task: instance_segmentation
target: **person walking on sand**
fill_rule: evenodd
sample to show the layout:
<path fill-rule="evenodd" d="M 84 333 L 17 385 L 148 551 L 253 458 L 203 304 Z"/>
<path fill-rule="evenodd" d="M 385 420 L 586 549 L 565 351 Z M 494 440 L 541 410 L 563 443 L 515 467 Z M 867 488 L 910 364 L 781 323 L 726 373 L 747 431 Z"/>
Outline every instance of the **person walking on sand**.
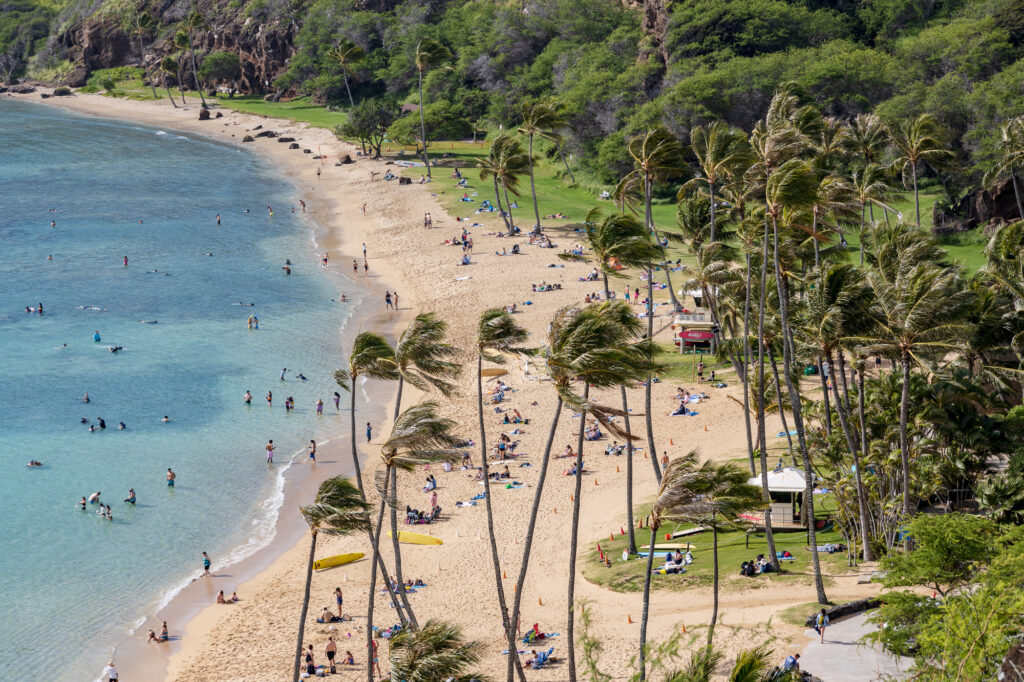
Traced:
<path fill-rule="evenodd" d="M 326 269 L 328 266 L 329 256 L 329 252 L 325 251 L 322 261 L 322 267 Z"/>
<path fill-rule="evenodd" d="M 330 668 L 334 669 L 334 660 L 336 656 L 337 652 L 337 646 L 333 639 L 333 636 L 329 637 L 329 641 L 325 647 L 325 654 L 328 660 L 328 664 Z"/>
<path fill-rule="evenodd" d="M 370 442 L 372 439 L 372 427 L 370 422 L 366 422 L 366 434 L 367 442 Z"/>
<path fill-rule="evenodd" d="M 358 276 L 358 264 L 356 259 L 353 259 L 353 265 L 354 277 L 357 278 Z"/>
<path fill-rule="evenodd" d="M 367 248 L 365 243 L 366 242 L 362 243 L 362 251 L 364 259 L 367 257 Z"/>
<path fill-rule="evenodd" d="M 386 310 L 390 310 L 393 308 L 392 297 L 389 291 L 385 291 L 385 298 Z"/>
<path fill-rule="evenodd" d="M 309 454 L 309 459 L 314 463 L 316 462 L 316 458 L 317 446 L 315 440 L 310 439 L 310 443 Z"/>
<path fill-rule="evenodd" d="M 269 440 L 267 446 L 266 444 L 267 461 L 268 465 L 273 463 L 273 455 L 276 448 L 273 443 L 273 440 Z"/>
<path fill-rule="evenodd" d="M 394 305 L 394 308 L 397 312 L 398 308 L 399 298 L 397 291 L 392 293 Z"/>
<path fill-rule="evenodd" d="M 202 551 L 203 575 L 205 577 L 210 577 L 211 575 L 210 571 L 211 565 L 211 561 L 206 551 Z"/>
<path fill-rule="evenodd" d="M 368 277 L 368 264 L 367 260 L 364 259 L 363 267 L 364 269 L 364 275 Z"/>
<path fill-rule="evenodd" d="M 820 643 L 824 643 L 824 637 L 825 631 L 829 623 L 829 618 L 824 608 L 822 608 L 816 617 L 814 629 L 820 636 Z"/>
<path fill-rule="evenodd" d="M 335 587 L 334 594 L 338 611 L 338 617 L 343 619 L 343 594 L 340 587 Z"/>
<path fill-rule="evenodd" d="M 175 485 L 176 474 L 172 470 L 172 469 L 168 467 L 166 477 L 167 487 L 174 487 Z"/>
<path fill-rule="evenodd" d="M 100 679 L 105 682 L 117 682 L 119 679 L 119 674 L 112 660 L 110 661 L 104 669 Z"/>
<path fill-rule="evenodd" d="M 364 203 L 361 208 L 361 213 L 365 215 L 366 213 L 366 208 L 367 204 L 365 203 Z"/>

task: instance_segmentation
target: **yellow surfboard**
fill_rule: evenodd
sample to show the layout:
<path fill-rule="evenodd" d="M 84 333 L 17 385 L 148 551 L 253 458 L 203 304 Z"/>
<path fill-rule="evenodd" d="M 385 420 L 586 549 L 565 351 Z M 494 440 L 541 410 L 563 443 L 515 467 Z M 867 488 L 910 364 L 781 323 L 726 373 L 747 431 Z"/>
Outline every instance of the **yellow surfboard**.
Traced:
<path fill-rule="evenodd" d="M 323 558 L 314 562 L 314 569 L 319 570 L 327 568 L 346 564 L 355 561 L 364 557 L 364 553 L 346 553 Z"/>
<path fill-rule="evenodd" d="M 399 531 L 398 539 L 400 543 L 427 545 L 439 545 L 443 544 L 442 540 L 433 536 L 405 531 Z M 387 531 L 387 536 L 392 537 L 391 531 Z"/>
<path fill-rule="evenodd" d="M 657 543 L 654 547 L 656 551 L 664 551 L 693 549 L 697 546 L 693 543 L 688 543 L 684 542 L 682 543 Z M 649 546 L 644 546 L 640 548 L 645 551 L 649 550 Z"/>

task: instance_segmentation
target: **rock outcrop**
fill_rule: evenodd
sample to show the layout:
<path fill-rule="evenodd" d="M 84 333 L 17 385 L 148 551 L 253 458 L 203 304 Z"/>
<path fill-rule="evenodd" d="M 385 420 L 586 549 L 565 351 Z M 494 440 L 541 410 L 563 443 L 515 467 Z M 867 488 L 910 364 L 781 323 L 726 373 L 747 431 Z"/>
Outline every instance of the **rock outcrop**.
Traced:
<path fill-rule="evenodd" d="M 939 210 L 938 206 L 933 207 L 932 224 L 932 232 L 939 235 L 946 235 L 969 230 L 980 227 L 985 228 L 1006 222 L 1011 222 L 1021 219 L 1011 179 L 1005 179 L 989 189 L 980 189 L 966 196 L 950 211 Z M 1018 178 L 1018 188 L 1024 193 L 1024 179 Z"/>

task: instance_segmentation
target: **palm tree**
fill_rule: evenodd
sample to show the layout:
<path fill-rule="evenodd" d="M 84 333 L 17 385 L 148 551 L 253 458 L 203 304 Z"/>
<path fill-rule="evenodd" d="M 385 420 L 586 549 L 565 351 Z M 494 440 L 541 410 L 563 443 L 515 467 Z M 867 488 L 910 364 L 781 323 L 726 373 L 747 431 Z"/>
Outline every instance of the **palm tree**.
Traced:
<path fill-rule="evenodd" d="M 564 115 L 561 111 L 559 105 L 554 100 L 539 100 L 531 102 L 524 102 L 521 107 L 522 123 L 517 132 L 528 137 L 528 152 L 529 170 L 532 198 L 535 211 L 536 229 L 542 229 L 535 185 L 533 144 L 535 136 L 557 142 L 559 138 L 555 130 L 563 125 L 565 121 Z"/>
<path fill-rule="evenodd" d="M 652 242 L 650 232 L 632 216 L 627 214 L 615 214 L 602 218 L 601 211 L 595 208 L 588 213 L 585 220 L 587 241 L 593 256 L 566 254 L 560 254 L 562 259 L 590 262 L 595 262 L 602 273 L 603 279 L 605 300 L 610 300 L 609 277 L 626 278 L 622 271 L 646 266 L 660 255 L 660 249 Z M 624 384 L 620 389 L 626 438 L 627 461 L 626 490 L 627 523 L 629 528 L 628 551 L 632 553 L 637 552 L 633 524 L 633 441 L 630 427 L 628 403 Z"/>
<path fill-rule="evenodd" d="M 697 177 L 696 181 L 707 183 L 710 198 L 710 241 L 717 241 L 715 185 L 722 177 L 740 169 L 750 161 L 750 147 L 743 133 L 722 121 L 715 121 L 706 130 L 702 125 L 692 129 L 690 134 L 691 140 L 690 147 L 696 158 L 703 175 Z"/>
<path fill-rule="evenodd" d="M 879 162 L 889 143 L 890 138 L 888 129 L 879 117 L 875 114 L 857 114 L 849 128 L 847 142 L 852 152 L 860 156 L 865 166 Z"/>
<path fill-rule="evenodd" d="M 730 260 L 731 248 L 721 242 L 713 242 L 698 246 L 694 252 L 695 260 L 693 264 L 683 266 L 682 273 L 687 279 L 682 283 L 685 290 L 699 289 L 710 312 L 713 327 L 720 327 L 720 322 L 716 300 L 720 288 L 738 279 L 738 273 L 733 270 Z M 714 341 L 719 344 L 721 332 L 716 332 Z"/>
<path fill-rule="evenodd" d="M 423 108 L 423 80 L 425 73 L 434 68 L 443 64 L 452 58 L 452 54 L 450 50 L 439 42 L 432 39 L 421 39 L 417 45 L 414 55 L 414 63 L 417 71 L 419 103 L 419 114 L 421 126 L 421 141 L 424 161 L 428 180 L 431 180 L 431 170 L 427 148 L 427 141 Z"/>
<path fill-rule="evenodd" d="M 524 544 L 523 555 L 516 584 L 511 624 L 518 623 L 522 596 L 529 565 L 535 529 L 553 442 L 563 404 L 581 413 L 591 413 L 608 431 L 625 438 L 624 432 L 609 419 L 609 415 L 619 413 L 617 409 L 599 405 L 583 398 L 573 390 L 572 383 L 577 380 L 596 388 L 609 388 L 633 379 L 662 371 L 663 366 L 653 361 L 654 343 L 648 339 L 626 344 L 624 340 L 638 332 L 638 321 L 623 300 L 587 305 L 582 310 L 570 305 L 557 311 L 549 326 L 546 346 L 543 350 L 544 364 L 556 392 L 557 400 L 543 455 Z M 573 620 L 570 614 L 569 624 L 570 650 L 572 646 Z M 570 570 L 569 608 L 572 604 L 572 570 Z M 574 513 L 574 527 L 578 520 L 578 493 Z M 507 673 L 510 679 L 513 663 L 510 658 Z M 582 469 L 581 458 L 577 455 L 577 470 Z M 571 562 L 575 562 L 575 542 Z"/>
<path fill-rule="evenodd" d="M 484 311 L 479 320 L 477 332 L 477 362 L 478 414 L 480 433 L 481 457 L 488 534 L 502 622 L 510 652 L 516 648 L 515 636 L 516 626 L 510 620 L 504 591 L 495 533 L 491 497 L 486 434 L 483 409 L 482 372 L 483 360 L 502 365 L 505 361 L 505 355 L 531 352 L 521 346 L 528 336 L 528 332 L 517 324 L 505 308 L 493 308 Z M 523 677 L 521 666 L 518 673 Z"/>
<path fill-rule="evenodd" d="M 178 62 L 172 56 L 165 56 L 160 63 L 160 69 L 164 86 L 167 92 L 169 99 L 174 107 L 177 108 L 177 105 L 168 86 L 167 79 L 167 75 L 172 75 L 177 78 L 180 71 Z"/>
<path fill-rule="evenodd" d="M 207 108 L 207 104 L 199 82 L 198 77 L 193 44 L 193 33 L 198 30 L 205 28 L 205 22 L 201 14 L 197 11 L 193 10 L 186 16 L 181 25 L 187 37 L 191 66 L 195 84 L 201 98 L 203 108 Z"/>
<path fill-rule="evenodd" d="M 482 657 L 483 645 L 476 641 L 465 641 L 459 626 L 433 619 L 428 621 L 418 630 L 402 630 L 392 638 L 390 648 L 391 679 L 395 682 L 429 682 L 445 680 L 453 682 L 470 682 L 474 680 L 485 682 L 490 678 L 477 673 L 466 673 L 467 668 L 478 663 Z"/>
<path fill-rule="evenodd" d="M 843 164 L 848 154 L 850 142 L 850 135 L 849 128 L 839 119 L 832 117 L 827 117 L 822 120 L 820 128 L 811 140 L 814 168 L 823 174 L 827 174 Z"/>
<path fill-rule="evenodd" d="M 920 162 L 936 167 L 948 166 L 954 158 L 954 154 L 946 146 L 945 133 L 934 117 L 929 114 L 922 114 L 916 118 L 902 121 L 890 130 L 891 142 L 897 154 L 893 164 L 895 168 L 903 172 L 905 186 L 908 171 L 912 182 L 915 201 L 916 224 L 919 229 L 921 224 L 918 185 L 918 169 Z"/>
<path fill-rule="evenodd" d="M 884 202 L 893 192 L 892 187 L 885 182 L 885 174 L 882 168 L 876 164 L 870 163 L 852 171 L 850 187 L 855 195 L 860 207 L 860 231 L 859 235 L 860 247 L 860 265 L 864 264 L 864 239 L 865 207 L 880 206 L 887 210 L 896 210 Z"/>
<path fill-rule="evenodd" d="M 396 421 L 399 415 L 404 384 L 408 382 L 418 389 L 425 391 L 431 388 L 438 390 L 444 397 L 450 395 L 456 386 L 452 381 L 461 371 L 461 365 L 450 361 L 457 353 L 457 349 L 443 341 L 447 330 L 447 324 L 434 313 L 421 313 L 416 316 L 402 333 L 395 345 L 393 362 L 398 376 L 398 387 L 394 410 Z"/>
<path fill-rule="evenodd" d="M 523 153 L 522 146 L 518 139 L 507 133 L 502 133 L 493 140 L 487 156 L 476 159 L 476 164 L 480 171 L 480 181 L 486 181 L 489 177 L 493 180 L 495 195 L 498 209 L 508 230 L 511 231 L 514 225 L 510 204 L 506 200 L 506 207 L 502 206 L 500 187 L 505 189 L 506 199 L 509 191 L 515 196 L 520 196 L 517 188 L 520 176 L 526 173 L 529 162 L 527 155 Z"/>
<path fill-rule="evenodd" d="M 305 622 L 307 615 L 316 545 L 318 534 L 322 533 L 330 535 L 347 535 L 359 530 L 368 530 L 367 507 L 361 491 L 343 477 L 337 475 L 322 482 L 313 503 L 300 508 L 300 512 L 310 528 L 311 542 L 306 574 L 304 594 L 300 618 L 293 678 L 293 682 L 298 682 L 300 674 Z"/>
<path fill-rule="evenodd" d="M 705 462 L 695 469 L 693 463 L 686 463 L 680 466 L 682 473 L 678 486 L 686 486 L 686 490 L 678 490 L 671 486 L 660 492 L 652 510 L 662 521 L 669 520 L 688 522 L 711 528 L 713 533 L 713 609 L 707 637 L 707 646 L 711 647 L 718 612 L 719 574 L 718 549 L 718 532 L 723 528 L 733 526 L 736 514 L 763 506 L 761 489 L 749 484 L 747 473 L 733 463 L 714 464 Z M 651 550 L 653 554 L 653 535 Z M 664 480 L 669 478 L 667 473 Z"/>
<path fill-rule="evenodd" d="M 343 38 L 327 55 L 337 63 L 342 70 L 344 82 L 351 107 L 354 107 L 354 102 L 349 84 L 348 72 L 350 68 L 355 69 L 360 65 L 365 57 L 365 51 L 359 46 L 350 40 Z"/>
<path fill-rule="evenodd" d="M 834 217 L 836 224 L 846 220 L 850 215 L 853 208 L 853 194 L 850 186 L 841 178 L 835 175 L 829 174 L 819 179 L 814 194 L 811 206 L 812 221 L 811 232 L 814 247 L 815 267 L 820 267 L 819 226 L 826 224 L 826 220 L 830 215 Z"/>
<path fill-rule="evenodd" d="M 425 402 L 411 407 L 401 413 L 395 421 L 388 439 L 381 447 L 381 459 L 385 468 L 382 477 L 378 475 L 378 487 L 382 497 L 381 504 L 387 503 L 390 508 L 390 523 L 395 562 L 395 580 L 398 585 L 397 591 L 412 625 L 415 629 L 418 624 L 409 604 L 404 585 L 397 519 L 398 496 L 397 469 L 409 471 L 419 464 L 459 460 L 457 447 L 464 441 L 450 433 L 456 422 L 441 417 L 437 414 L 438 404 L 431 402 Z M 378 542 L 383 529 L 379 520 L 375 534 Z"/>
<path fill-rule="evenodd" d="M 902 473 L 903 513 L 909 517 L 913 512 L 910 485 L 910 459 L 907 433 L 910 397 L 910 377 L 912 366 L 923 366 L 928 357 L 938 357 L 958 349 L 957 337 L 967 329 L 959 316 L 970 299 L 970 293 L 956 268 L 944 267 L 929 261 L 913 259 L 904 251 L 893 271 L 873 270 L 867 275 L 882 314 L 877 326 L 877 336 L 865 339 L 869 352 L 879 353 L 900 361 L 903 379 L 900 412 L 900 450 Z"/>
<path fill-rule="evenodd" d="M 156 23 L 148 13 L 140 10 L 133 1 L 117 2 L 108 4 L 109 12 L 117 18 L 121 29 L 129 36 L 133 35 L 138 39 L 139 47 L 140 66 L 147 75 L 145 63 L 145 36 L 154 30 Z M 158 97 L 155 87 L 151 80 L 151 87 L 154 98 Z"/>
<path fill-rule="evenodd" d="M 1024 116 L 1019 116 L 1007 122 L 1001 129 L 1001 138 L 998 144 L 998 148 L 1001 154 L 995 166 L 986 174 L 984 184 L 989 185 L 1000 176 L 1009 175 L 1012 185 L 1020 219 L 1024 221 L 1024 207 L 1018 185 L 1016 171 L 1019 166 L 1024 165 Z"/>

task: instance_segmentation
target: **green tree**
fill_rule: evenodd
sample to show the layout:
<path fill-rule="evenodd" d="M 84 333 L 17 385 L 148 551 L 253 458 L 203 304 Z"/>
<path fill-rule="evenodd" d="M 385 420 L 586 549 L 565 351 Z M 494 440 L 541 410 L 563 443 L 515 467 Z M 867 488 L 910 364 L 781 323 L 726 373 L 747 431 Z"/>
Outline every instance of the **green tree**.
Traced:
<path fill-rule="evenodd" d="M 946 134 L 934 117 L 929 114 L 922 114 L 915 118 L 902 121 L 890 129 L 891 143 L 897 155 L 893 166 L 903 173 L 905 187 L 908 172 L 912 183 L 915 201 L 916 225 L 921 226 L 918 184 L 918 172 L 920 164 L 924 163 L 936 168 L 949 166 L 954 158 L 954 153 L 947 148 Z"/>
<path fill-rule="evenodd" d="M 316 545 L 318 534 L 333 535 L 347 535 L 357 531 L 369 529 L 366 504 L 361 491 L 343 477 L 338 476 L 327 479 L 321 483 L 313 503 L 300 508 L 300 512 L 310 528 L 311 540 L 299 626 L 296 654 L 294 663 L 293 682 L 299 682 L 303 645 L 305 620 L 307 615 Z"/>
<path fill-rule="evenodd" d="M 429 620 L 418 630 L 402 630 L 391 639 L 390 656 L 391 670 L 390 679 L 394 681 L 422 682 L 448 680 L 455 682 L 469 682 L 476 680 L 487 682 L 490 678 L 482 674 L 466 672 L 469 667 L 478 663 L 482 657 L 483 645 L 476 641 L 466 641 L 458 626 L 438 620 Z"/>
<path fill-rule="evenodd" d="M 517 324 L 505 308 L 492 308 L 483 312 L 479 320 L 477 331 L 477 409 L 480 433 L 481 461 L 489 542 L 496 583 L 500 613 L 509 651 L 516 649 L 516 626 L 510 621 L 503 583 L 493 519 L 487 441 L 484 418 L 484 399 L 482 387 L 483 361 L 504 365 L 506 355 L 515 355 L 532 352 L 521 345 L 528 338 L 528 332 Z M 520 677 L 523 677 L 521 666 L 517 665 Z"/>
<path fill-rule="evenodd" d="M 493 182 L 497 206 L 507 229 L 510 231 L 514 224 L 510 205 L 507 201 L 503 208 L 499 188 L 504 189 L 506 200 L 510 191 L 515 197 L 519 195 L 517 188 L 520 176 L 528 172 L 529 159 L 523 152 L 521 142 L 508 133 L 502 133 L 492 141 L 487 156 L 476 159 L 476 165 L 479 169 L 481 182 L 490 178 Z"/>
<path fill-rule="evenodd" d="M 518 129 L 519 134 L 527 136 L 528 140 L 528 146 L 527 157 L 529 161 L 529 170 L 531 189 L 536 221 L 535 228 L 542 230 L 535 184 L 533 143 L 536 136 L 558 143 L 559 138 L 555 131 L 564 124 L 565 119 L 558 103 L 550 100 L 538 100 L 531 102 L 524 102 L 521 107 L 522 123 Z"/>
<path fill-rule="evenodd" d="M 450 50 L 439 42 L 431 39 L 422 39 L 416 47 L 413 60 L 417 73 L 421 141 L 424 160 L 428 181 L 431 177 L 431 168 L 427 148 L 426 128 L 423 113 L 424 106 L 423 93 L 423 79 L 425 74 L 436 67 L 440 66 L 452 58 L 452 54 Z"/>
<path fill-rule="evenodd" d="M 886 183 L 884 170 L 875 163 L 869 163 L 864 166 L 856 168 L 852 171 L 850 187 L 860 205 L 860 229 L 859 233 L 860 251 L 860 264 L 864 265 L 864 249 L 865 235 L 864 231 L 866 207 L 870 208 L 877 204 L 885 210 L 896 210 L 884 202 L 893 192 L 893 188 Z"/>
<path fill-rule="evenodd" d="M 364 154 L 367 153 L 367 144 L 373 153 L 375 159 L 379 159 L 383 142 L 386 138 L 388 129 L 396 119 L 397 109 L 393 101 L 388 99 L 365 99 L 350 109 L 348 119 L 345 123 L 336 128 L 336 134 L 344 138 L 354 139 L 362 144 Z"/>
<path fill-rule="evenodd" d="M 167 92 L 168 97 L 174 107 L 177 108 L 177 105 L 172 95 L 167 82 L 167 76 L 171 75 L 177 78 L 180 72 L 179 64 L 175 58 L 167 55 L 160 61 L 160 69 L 164 86 Z M 184 104 L 184 96 L 183 101 Z"/>
<path fill-rule="evenodd" d="M 350 40 L 344 38 L 339 41 L 338 45 L 333 48 L 329 51 L 328 56 L 338 64 L 341 69 L 347 94 L 350 102 L 350 107 L 355 107 L 349 84 L 349 69 L 355 70 L 362 64 L 366 56 L 363 49 Z"/>
<path fill-rule="evenodd" d="M 205 57 L 199 71 L 198 75 L 201 80 L 208 83 L 213 83 L 225 81 L 235 81 L 241 76 L 241 61 L 236 53 L 220 51 L 212 53 Z"/>
<path fill-rule="evenodd" d="M 724 176 L 743 169 L 751 160 L 750 148 L 745 136 L 742 132 L 721 121 L 716 121 L 707 128 L 699 126 L 690 131 L 690 147 L 703 174 L 695 179 L 707 184 L 710 197 L 710 241 L 717 241 L 715 184 Z"/>
<path fill-rule="evenodd" d="M 1001 129 L 1001 138 L 998 143 L 999 158 L 996 164 L 985 177 L 985 184 L 990 185 L 997 178 L 1008 175 L 1011 180 L 1019 216 L 1024 221 L 1024 207 L 1019 189 L 1016 171 L 1020 166 L 1024 165 L 1024 116 L 1019 116 L 1007 122 Z"/>
<path fill-rule="evenodd" d="M 420 313 L 410 323 L 399 337 L 394 347 L 393 363 L 397 372 L 398 388 L 395 401 L 394 420 L 398 419 L 404 384 L 407 382 L 423 392 L 432 388 L 447 396 L 456 389 L 453 380 L 461 372 L 461 366 L 451 360 L 459 351 L 445 341 L 447 324 L 434 313 Z"/>

